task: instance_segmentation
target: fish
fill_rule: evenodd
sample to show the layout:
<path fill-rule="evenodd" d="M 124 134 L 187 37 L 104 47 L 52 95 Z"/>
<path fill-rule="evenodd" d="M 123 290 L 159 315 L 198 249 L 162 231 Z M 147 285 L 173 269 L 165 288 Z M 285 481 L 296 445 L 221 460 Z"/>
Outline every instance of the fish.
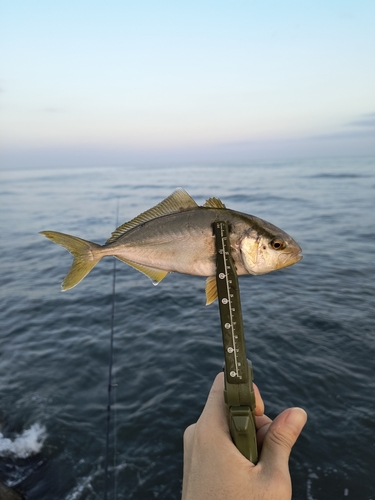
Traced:
<path fill-rule="evenodd" d="M 216 277 L 216 255 L 213 223 L 224 220 L 228 224 L 231 253 L 238 275 L 260 275 L 290 266 L 302 259 L 302 249 L 287 233 L 270 223 L 255 216 L 228 209 L 220 199 L 214 197 L 210 198 L 200 207 L 183 188 L 177 188 L 172 194 L 158 204 L 118 227 L 103 246 L 75 236 L 53 231 L 44 231 L 40 233 L 52 241 L 66 248 L 74 257 L 72 265 L 61 286 L 62 291 L 72 289 L 96 266 L 103 257 L 113 256 L 149 277 L 155 286 L 171 272 L 206 277 L 206 305 L 211 304 L 217 298 Z"/>

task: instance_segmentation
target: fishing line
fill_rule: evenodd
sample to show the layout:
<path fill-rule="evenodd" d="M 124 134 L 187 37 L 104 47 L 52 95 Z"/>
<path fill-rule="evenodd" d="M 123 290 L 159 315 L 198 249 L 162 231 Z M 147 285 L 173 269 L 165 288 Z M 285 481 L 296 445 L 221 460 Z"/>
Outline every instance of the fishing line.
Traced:
<path fill-rule="evenodd" d="M 112 288 L 112 303 L 111 318 L 110 341 L 109 371 L 108 374 L 108 384 L 107 415 L 106 443 L 105 462 L 105 471 L 104 500 L 107 500 L 108 486 L 109 479 L 108 474 L 109 448 L 110 425 L 111 409 L 111 398 L 112 388 L 116 388 L 117 384 L 112 382 L 113 376 L 112 376 L 114 356 L 114 331 L 115 309 L 115 296 L 116 274 L 116 260 L 114 258 Z M 117 446 L 116 435 L 116 393 L 114 390 L 115 397 L 114 406 L 115 404 L 114 419 L 114 468 L 113 466 L 114 474 L 114 498 L 117 498 L 116 464 L 116 450 Z M 119 200 L 117 200 L 116 227 L 118 227 L 119 209 Z"/>

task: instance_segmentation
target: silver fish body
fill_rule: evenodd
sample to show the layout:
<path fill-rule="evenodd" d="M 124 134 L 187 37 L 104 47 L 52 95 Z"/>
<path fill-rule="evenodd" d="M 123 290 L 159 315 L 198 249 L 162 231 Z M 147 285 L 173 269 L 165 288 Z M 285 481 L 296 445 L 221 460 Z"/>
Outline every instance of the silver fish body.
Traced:
<path fill-rule="evenodd" d="M 288 234 L 275 226 L 257 217 L 228 209 L 219 199 L 211 198 L 201 208 L 183 189 L 178 189 L 168 198 L 156 206 L 118 228 L 107 242 L 102 246 L 71 236 L 51 231 L 46 231 L 42 233 L 53 241 L 66 247 L 75 257 L 72 267 L 62 285 L 64 290 L 74 287 L 104 256 L 114 256 L 149 276 L 156 285 L 170 272 L 175 272 L 209 277 L 212 285 L 216 270 L 215 246 L 212 227 L 215 221 L 226 221 L 229 227 L 231 251 L 238 274 L 262 274 L 289 266 L 301 260 L 301 248 Z M 214 301 L 216 289 L 208 298 L 207 303 Z"/>
<path fill-rule="evenodd" d="M 212 226 L 216 221 L 224 220 L 228 223 L 230 230 L 230 239 L 232 254 L 239 275 L 248 274 L 262 274 L 283 267 L 294 264 L 300 257 L 301 249 L 290 236 L 276 227 L 256 217 L 231 210 L 199 207 L 194 209 L 160 217 L 135 228 L 118 238 L 115 242 L 103 246 L 103 253 L 133 261 L 148 266 L 173 272 L 204 276 L 211 276 L 215 274 L 216 268 L 215 247 Z M 276 239 L 283 240 L 284 248 L 279 250 L 269 247 L 273 254 L 267 259 L 262 258 L 265 251 L 269 251 L 268 245 Z M 245 253 L 252 254 L 252 260 Z M 272 268 L 266 263 L 270 261 Z M 258 248 L 262 244 L 264 248 Z"/>

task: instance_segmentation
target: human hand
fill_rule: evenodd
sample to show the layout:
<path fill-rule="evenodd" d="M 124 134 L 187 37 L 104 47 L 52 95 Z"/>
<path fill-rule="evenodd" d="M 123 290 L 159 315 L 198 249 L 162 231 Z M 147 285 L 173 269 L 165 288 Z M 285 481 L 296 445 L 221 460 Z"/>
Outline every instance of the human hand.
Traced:
<path fill-rule="evenodd" d="M 264 405 L 257 387 L 254 385 L 256 397 L 256 407 L 255 411 L 259 454 L 259 461 L 256 466 L 246 459 L 233 444 L 230 434 L 228 422 L 229 417 L 223 394 L 224 386 L 224 373 L 219 373 L 216 378 L 210 392 L 204 409 L 196 424 L 189 426 L 184 433 L 184 470 L 182 500 L 291 500 L 292 489 L 288 463 L 291 450 L 307 420 L 306 412 L 299 408 L 289 408 L 276 417 L 273 422 L 264 413 Z"/>

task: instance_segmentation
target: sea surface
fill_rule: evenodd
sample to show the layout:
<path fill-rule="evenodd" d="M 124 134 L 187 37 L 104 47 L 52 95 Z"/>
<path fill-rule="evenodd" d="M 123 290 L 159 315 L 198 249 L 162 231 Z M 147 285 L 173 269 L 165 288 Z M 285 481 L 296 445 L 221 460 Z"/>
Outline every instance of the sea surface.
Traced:
<path fill-rule="evenodd" d="M 62 294 L 59 287 L 71 264 L 70 254 L 37 233 L 43 230 L 56 230 L 104 244 L 115 227 L 160 202 L 180 185 L 201 205 L 208 197 L 220 197 L 228 207 L 261 217 L 288 232 L 302 246 L 304 259 L 293 267 L 265 275 L 240 277 L 241 297 L 247 349 L 270 418 L 289 406 L 302 406 L 310 418 L 289 459 L 295 500 L 375 500 L 375 158 L 332 159 L 255 162 L 246 164 L 149 166 L 2 170 L 0 184 L 1 219 L 0 260 L 0 481 L 23 492 L 28 500 L 95 500 L 104 498 L 104 471 L 106 456 L 107 409 L 114 261 L 106 258 L 75 288 Z M 110 414 L 108 499 L 180 499 L 182 478 L 182 437 L 185 428 L 198 419 L 215 375 L 222 369 L 223 356 L 218 305 L 205 306 L 204 278 L 171 274 L 156 287 L 143 275 L 117 260 L 116 273 L 112 405 Z"/>

